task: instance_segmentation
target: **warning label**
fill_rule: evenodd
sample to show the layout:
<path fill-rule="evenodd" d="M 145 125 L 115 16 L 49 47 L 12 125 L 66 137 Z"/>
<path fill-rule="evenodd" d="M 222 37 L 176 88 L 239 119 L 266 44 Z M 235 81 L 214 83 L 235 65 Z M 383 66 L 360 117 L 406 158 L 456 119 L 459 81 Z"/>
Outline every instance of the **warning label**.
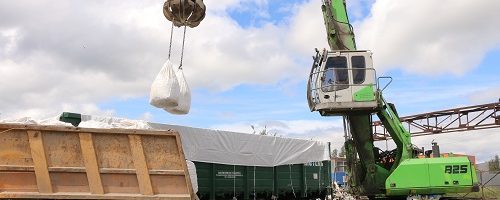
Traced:
<path fill-rule="evenodd" d="M 237 177 L 241 177 L 244 176 L 240 173 L 242 172 L 237 172 L 229 171 L 231 172 L 225 171 L 218 171 L 216 175 L 218 177 L 223 177 L 227 179 L 233 179 Z"/>

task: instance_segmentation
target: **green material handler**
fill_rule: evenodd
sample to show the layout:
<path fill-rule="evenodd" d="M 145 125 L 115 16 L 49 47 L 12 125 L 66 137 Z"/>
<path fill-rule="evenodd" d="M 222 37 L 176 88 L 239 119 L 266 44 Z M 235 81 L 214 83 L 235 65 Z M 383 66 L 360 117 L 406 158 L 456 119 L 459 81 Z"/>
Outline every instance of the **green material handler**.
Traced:
<path fill-rule="evenodd" d="M 357 195 L 370 197 L 399 198 L 416 195 L 440 195 L 448 193 L 467 193 L 479 190 L 475 167 L 467 157 L 440 157 L 438 145 L 434 145 L 432 151 L 425 152 L 412 144 L 410 134 L 403 126 L 393 104 L 387 103 L 381 94 L 387 85 L 381 88 L 379 83 L 382 78 L 393 80 L 389 77 L 377 77 L 373 64 L 371 51 L 357 50 L 353 29 L 349 21 L 344 0 L 323 0 L 322 8 L 330 49 L 316 52 L 308 83 L 307 99 L 311 111 L 317 111 L 323 116 L 343 116 L 346 134 L 345 146 L 349 177 L 348 181 L 350 192 Z M 372 132 L 372 115 L 377 115 L 391 136 L 396 145 L 396 149 L 389 151 L 383 151 L 375 147 Z"/>

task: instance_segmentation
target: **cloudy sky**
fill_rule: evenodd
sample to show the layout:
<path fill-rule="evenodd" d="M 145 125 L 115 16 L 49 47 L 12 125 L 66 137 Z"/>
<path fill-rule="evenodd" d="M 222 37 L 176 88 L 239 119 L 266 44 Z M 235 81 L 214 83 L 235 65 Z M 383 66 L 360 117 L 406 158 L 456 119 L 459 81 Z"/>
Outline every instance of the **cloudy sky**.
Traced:
<path fill-rule="evenodd" d="M 187 31 L 184 71 L 193 93 L 192 111 L 188 116 L 174 116 L 148 104 L 150 84 L 167 58 L 170 25 L 161 12 L 163 2 L 158 0 L 77 0 L 73 1 L 37 0 L 0 1 L 0 119 L 28 116 L 39 118 L 55 116 L 64 111 L 138 119 L 163 123 L 246 132 L 251 132 L 250 125 L 265 126 L 283 136 L 329 141 L 339 148 L 342 142 L 342 119 L 321 117 L 316 113 L 309 112 L 305 96 L 305 87 L 314 48 L 326 48 L 327 44 L 319 0 L 205 0 L 208 9 L 207 16 L 200 26 Z M 372 49 L 378 74 L 392 76 L 394 81 L 385 92 L 386 98 L 395 103 L 401 116 L 436 110 L 498 101 L 500 97 L 500 11 L 500 0 L 440 0 L 347 0 L 350 17 L 354 26 L 359 49 Z M 415 139 L 416 145 L 429 147 L 432 140 L 437 139 L 444 151 L 476 154 L 480 160 L 486 160 L 499 152 L 500 130 L 449 134 Z M 172 62 L 179 64 L 182 30 L 175 29 Z"/>

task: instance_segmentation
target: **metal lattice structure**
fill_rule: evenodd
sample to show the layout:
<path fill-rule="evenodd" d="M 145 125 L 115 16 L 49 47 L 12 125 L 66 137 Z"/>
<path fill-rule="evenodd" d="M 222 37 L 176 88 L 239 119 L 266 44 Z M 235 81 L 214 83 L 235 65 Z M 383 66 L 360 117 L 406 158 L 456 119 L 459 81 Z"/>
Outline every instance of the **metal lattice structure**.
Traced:
<path fill-rule="evenodd" d="M 466 131 L 487 129 L 494 128 L 500 128 L 500 102 L 492 103 L 451 109 L 426 113 L 403 117 L 400 118 L 401 122 L 406 125 L 405 128 L 411 133 L 412 137 L 445 133 Z M 378 141 L 382 140 L 391 139 L 390 135 L 385 129 L 380 121 L 375 121 L 373 124 L 374 140 Z"/>

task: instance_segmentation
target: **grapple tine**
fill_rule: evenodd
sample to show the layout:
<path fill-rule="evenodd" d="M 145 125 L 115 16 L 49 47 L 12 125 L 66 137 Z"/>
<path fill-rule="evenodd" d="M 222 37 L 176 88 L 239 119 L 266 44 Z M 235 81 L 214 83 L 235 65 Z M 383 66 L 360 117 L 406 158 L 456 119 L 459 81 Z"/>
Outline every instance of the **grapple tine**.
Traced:
<path fill-rule="evenodd" d="M 171 5 L 171 7 L 172 15 L 175 16 L 173 22 L 175 26 L 179 27 L 183 25 L 182 14 L 182 7 L 181 7 L 184 0 L 168 0 L 172 2 Z"/>
<path fill-rule="evenodd" d="M 193 28 L 194 27 L 198 26 L 203 19 L 204 19 L 206 11 L 206 8 L 202 0 L 196 0 L 195 3 L 193 12 L 191 16 L 189 17 L 188 22 L 189 23 L 188 25 Z"/>
<path fill-rule="evenodd" d="M 165 1 L 163 8 L 163 13 L 164 15 L 167 19 L 168 20 L 173 22 L 175 20 L 171 10 L 170 7 L 171 2 L 169 1 Z"/>
<path fill-rule="evenodd" d="M 192 14 L 195 8 L 195 4 L 193 0 L 184 0 L 183 9 L 183 18 L 184 22 L 188 22 L 187 21 Z"/>

